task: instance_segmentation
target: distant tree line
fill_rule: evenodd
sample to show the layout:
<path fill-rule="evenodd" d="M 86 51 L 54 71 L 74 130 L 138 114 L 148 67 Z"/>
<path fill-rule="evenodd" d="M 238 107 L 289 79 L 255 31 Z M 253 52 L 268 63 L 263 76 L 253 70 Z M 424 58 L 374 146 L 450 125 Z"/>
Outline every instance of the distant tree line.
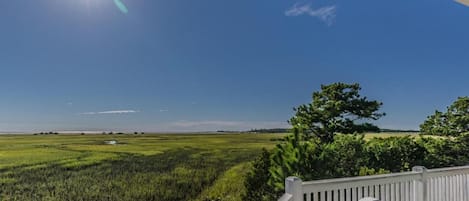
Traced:
<path fill-rule="evenodd" d="M 290 133 L 291 131 L 291 129 L 287 128 L 274 128 L 270 129 L 252 129 L 247 132 L 251 133 Z"/>
<path fill-rule="evenodd" d="M 117 133 L 110 131 L 112 132 L 102 132 L 102 135 L 113 135 L 115 134 L 120 135 L 127 134 L 131 134 L 133 133 L 129 133 L 117 132 Z M 135 135 L 141 134 L 142 135 L 146 133 L 144 132 L 133 132 L 134 136 Z"/>
<path fill-rule="evenodd" d="M 287 128 L 273 128 L 271 129 L 253 129 L 246 131 L 227 130 L 218 130 L 215 132 L 220 133 L 290 133 L 291 131 L 291 129 Z"/>
<path fill-rule="evenodd" d="M 380 132 L 395 133 L 403 133 L 401 132 L 410 133 L 417 133 L 421 132 L 419 130 L 415 130 L 409 129 L 408 130 L 402 129 L 380 129 Z"/>
<path fill-rule="evenodd" d="M 34 133 L 33 135 L 57 135 L 60 133 L 56 132 L 42 132 L 38 133 Z"/>
<path fill-rule="evenodd" d="M 34 133 L 33 135 L 57 135 L 60 133 L 56 132 L 42 132 L 38 133 Z M 127 134 L 133 134 L 131 133 L 117 132 L 117 133 L 110 131 L 112 132 L 103 132 L 100 134 L 107 135 L 111 135 L 116 134 L 120 135 Z M 135 135 L 141 134 L 142 135 L 146 133 L 144 132 L 133 132 L 134 136 Z M 85 134 L 84 132 L 82 132 L 78 134 L 82 135 L 86 135 Z"/>

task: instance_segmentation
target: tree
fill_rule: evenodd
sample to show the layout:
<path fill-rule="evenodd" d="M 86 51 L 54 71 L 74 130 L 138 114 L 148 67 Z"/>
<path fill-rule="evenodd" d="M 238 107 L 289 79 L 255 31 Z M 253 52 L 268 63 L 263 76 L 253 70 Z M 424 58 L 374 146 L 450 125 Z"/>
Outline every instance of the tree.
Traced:
<path fill-rule="evenodd" d="M 462 133 L 469 132 L 469 97 L 460 97 L 448 107 L 446 113 L 440 112 L 437 109 L 433 115 L 426 117 L 428 118 L 420 126 L 421 133 L 426 134 L 433 135 L 454 136 L 458 136 Z"/>
<path fill-rule="evenodd" d="M 276 191 L 280 191 L 284 189 L 284 179 L 289 176 L 297 176 L 306 179 L 314 178 L 315 175 L 318 175 L 315 168 L 319 163 L 318 160 L 320 152 L 320 145 L 310 140 L 304 140 L 299 129 L 293 127 L 293 135 L 286 136 L 285 143 L 277 144 L 272 153 L 271 167 L 269 169 L 270 174 L 269 185 L 273 187 Z"/>
<path fill-rule="evenodd" d="M 377 112 L 382 105 L 380 101 L 370 101 L 365 97 L 361 97 L 359 93 L 361 89 L 358 83 L 351 84 L 341 83 L 334 83 L 329 85 L 321 85 L 321 91 L 314 92 L 312 96 L 312 103 L 301 105 L 293 110 L 297 113 L 289 121 L 292 126 L 300 128 L 309 137 L 315 136 L 319 138 L 321 142 L 326 143 L 332 142 L 336 133 L 360 133 L 372 130 L 378 130 L 378 128 L 372 124 L 368 123 L 356 123 L 368 120 L 377 120 L 386 114 Z"/>
<path fill-rule="evenodd" d="M 242 196 L 242 201 L 264 201 L 275 200 L 278 196 L 273 187 L 267 184 L 271 176 L 269 170 L 271 166 L 271 153 L 264 148 L 262 150 L 262 154 L 253 162 L 253 166 L 251 171 L 247 174 L 245 182 L 246 192 Z"/>

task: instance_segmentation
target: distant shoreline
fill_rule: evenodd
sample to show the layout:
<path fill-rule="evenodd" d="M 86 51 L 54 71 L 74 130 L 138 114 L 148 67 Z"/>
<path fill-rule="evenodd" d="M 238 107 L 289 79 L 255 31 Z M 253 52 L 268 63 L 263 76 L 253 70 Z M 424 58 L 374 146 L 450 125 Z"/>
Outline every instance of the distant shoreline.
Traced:
<path fill-rule="evenodd" d="M 209 131 L 112 131 L 114 130 L 106 131 L 92 131 L 88 130 L 84 131 L 78 131 L 74 130 L 68 131 L 43 131 L 35 132 L 31 131 L 25 132 L 16 131 L 6 132 L 0 132 L 0 135 L 13 135 L 18 134 L 16 135 L 26 134 L 24 135 L 31 134 L 52 134 L 49 132 L 60 134 L 70 134 L 68 135 L 75 134 L 104 134 L 102 133 L 108 134 L 110 133 L 115 134 L 133 134 L 136 132 L 139 134 L 143 133 L 146 134 L 237 134 L 244 133 L 248 134 L 277 133 L 289 133 L 291 129 L 289 128 L 276 128 L 272 129 L 254 129 L 243 131 L 231 131 L 225 130 Z M 405 129 L 380 129 L 380 132 L 371 132 L 374 133 L 418 133 L 421 132 L 417 130 Z"/>

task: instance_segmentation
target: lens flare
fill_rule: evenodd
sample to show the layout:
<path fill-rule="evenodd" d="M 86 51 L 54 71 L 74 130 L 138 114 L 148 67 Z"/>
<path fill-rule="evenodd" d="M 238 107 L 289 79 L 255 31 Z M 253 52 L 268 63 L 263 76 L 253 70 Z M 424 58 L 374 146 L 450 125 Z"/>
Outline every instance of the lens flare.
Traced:
<path fill-rule="evenodd" d="M 460 3 L 466 6 L 469 6 L 469 0 L 456 0 L 456 2 Z"/>
<path fill-rule="evenodd" d="M 128 10 L 124 3 L 119 0 L 114 0 L 115 5 L 117 6 L 122 13 L 127 14 L 128 12 Z"/>

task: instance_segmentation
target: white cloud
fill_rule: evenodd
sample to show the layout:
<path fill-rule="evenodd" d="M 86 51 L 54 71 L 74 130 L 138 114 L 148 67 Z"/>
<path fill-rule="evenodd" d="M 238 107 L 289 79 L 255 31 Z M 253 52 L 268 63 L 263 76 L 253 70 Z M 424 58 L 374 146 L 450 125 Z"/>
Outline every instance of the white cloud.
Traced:
<path fill-rule="evenodd" d="M 166 109 L 160 109 L 159 112 L 168 112 L 170 110 Z"/>
<path fill-rule="evenodd" d="M 81 115 L 93 115 L 98 113 L 95 112 L 86 112 L 82 113 L 78 113 Z"/>
<path fill-rule="evenodd" d="M 285 11 L 285 15 L 288 16 L 293 16 L 308 15 L 314 17 L 316 17 L 323 21 L 327 24 L 331 26 L 334 21 L 336 16 L 336 7 L 335 5 L 322 7 L 318 9 L 313 9 L 310 3 L 306 4 L 295 3 L 290 9 L 289 9 Z"/>
<path fill-rule="evenodd" d="M 106 114 L 123 114 L 136 113 L 140 111 L 132 110 L 111 110 L 113 111 L 109 111 L 93 112 L 89 112 L 79 113 L 82 115 L 89 115 Z"/>
<path fill-rule="evenodd" d="M 231 121 L 209 120 L 204 121 L 181 121 L 171 122 L 165 125 L 161 125 L 160 130 L 177 131 L 206 131 L 227 130 L 231 130 L 240 131 L 254 129 L 259 128 L 288 128 L 291 126 L 286 122 L 278 121 Z"/>
<path fill-rule="evenodd" d="M 123 114 L 132 113 L 136 113 L 139 111 L 133 110 L 115 110 L 113 111 L 108 111 L 98 112 L 98 114 Z"/>
<path fill-rule="evenodd" d="M 209 126 L 235 126 L 241 124 L 241 122 L 231 121 L 177 121 L 179 122 L 174 122 L 170 124 L 170 125 L 178 127 L 192 127 Z"/>

